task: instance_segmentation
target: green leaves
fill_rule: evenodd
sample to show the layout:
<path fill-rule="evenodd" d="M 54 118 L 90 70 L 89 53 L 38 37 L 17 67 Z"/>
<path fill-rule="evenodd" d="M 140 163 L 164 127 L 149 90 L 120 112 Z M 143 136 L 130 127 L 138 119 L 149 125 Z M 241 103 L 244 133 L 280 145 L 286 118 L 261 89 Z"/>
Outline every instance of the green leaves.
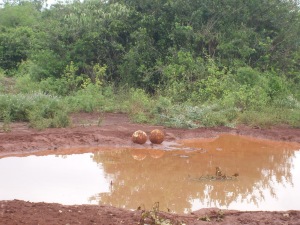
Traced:
<path fill-rule="evenodd" d="M 103 1 L 89 0 L 91 1 L 76 1 L 65 4 L 58 3 L 47 9 L 40 10 L 41 2 L 23 1 L 5 5 L 0 11 L 0 67 L 7 74 L 18 73 L 17 89 L 28 93 L 32 89 L 65 96 L 80 93 L 80 98 L 112 86 L 141 89 L 146 99 L 159 95 L 167 99 L 170 104 L 187 104 L 192 107 L 201 105 L 214 104 L 224 107 L 229 106 L 229 115 L 235 115 L 234 111 L 243 112 L 249 110 L 259 110 L 269 104 L 292 105 L 287 96 L 291 96 L 298 103 L 300 95 L 299 89 L 300 51 L 300 19 L 299 6 L 293 1 L 270 0 L 266 1 L 255 0 L 251 1 L 221 0 L 170 0 L 156 1 L 149 0 Z M 222 124 L 226 123 L 227 113 L 214 112 L 201 119 Z M 140 109 L 138 121 L 147 121 L 150 114 Z M 85 105 L 89 111 L 102 103 L 89 101 Z M 196 126 L 193 121 L 186 124 L 191 127 Z M 148 108 L 150 103 L 137 108 Z"/>
<path fill-rule="evenodd" d="M 22 60 L 26 60 L 30 54 L 30 50 L 32 46 L 32 38 L 34 35 L 32 28 L 26 27 L 8 28 L 0 27 L 1 30 L 0 35 L 0 67 L 4 69 L 15 69 L 19 64 Z"/>
<path fill-rule="evenodd" d="M 37 24 L 38 20 L 39 12 L 36 8 L 34 4 L 30 2 L 23 2 L 22 4 L 16 5 L 5 4 L 4 8 L 0 8 L 0 24 L 5 27 L 16 28 L 14 27 L 26 26 L 31 27 Z"/>
<path fill-rule="evenodd" d="M 28 121 L 33 127 L 41 129 L 48 127 L 66 127 L 69 123 L 68 113 L 66 106 L 61 99 L 55 96 L 46 95 L 41 93 L 32 93 L 30 94 L 0 94 L 0 120 L 6 124 L 12 121 Z"/>

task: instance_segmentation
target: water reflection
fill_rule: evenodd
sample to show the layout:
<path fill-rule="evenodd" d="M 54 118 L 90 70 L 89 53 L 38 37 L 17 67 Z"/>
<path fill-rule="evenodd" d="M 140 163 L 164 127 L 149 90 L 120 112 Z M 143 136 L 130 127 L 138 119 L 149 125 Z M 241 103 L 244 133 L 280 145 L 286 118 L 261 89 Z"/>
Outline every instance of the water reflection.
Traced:
<path fill-rule="evenodd" d="M 106 175 L 100 165 L 95 163 L 91 160 L 92 154 L 90 153 L 84 153 L 86 154 L 68 155 L 58 155 L 18 157 L 9 157 L 0 159 L 0 200 L 11 200 L 16 199 L 37 202 L 55 202 L 65 204 L 84 204 L 88 203 L 87 199 L 95 193 L 102 192 L 109 192 L 109 186 L 106 180 Z"/>
<path fill-rule="evenodd" d="M 93 160 L 102 166 L 105 172 L 111 176 L 112 182 L 112 191 L 108 193 L 102 193 L 92 196 L 90 200 L 97 200 L 103 204 L 109 204 L 114 206 L 134 209 L 141 205 L 149 209 L 154 202 L 159 202 L 162 210 L 170 209 L 175 212 L 186 212 L 205 207 L 232 208 L 250 210 L 263 210 L 282 209 L 280 196 L 287 191 L 291 191 L 289 199 L 292 200 L 297 194 L 293 181 L 293 168 L 295 157 L 295 149 L 299 149 L 299 144 L 277 142 L 230 135 L 222 135 L 218 138 L 208 139 L 188 140 L 182 142 L 184 150 L 173 151 L 147 150 L 123 150 L 112 152 L 99 152 L 94 154 Z M 216 166 L 220 167 L 223 173 L 230 175 L 240 173 L 239 180 L 223 181 L 197 180 L 201 175 L 215 174 Z M 300 209 L 300 205 L 288 206 L 291 207 Z M 270 201 L 270 205 L 265 204 Z M 261 208 L 262 204 L 266 208 Z"/>
<path fill-rule="evenodd" d="M 279 142 L 225 134 L 215 138 L 187 140 L 181 142 L 178 150 L 140 149 L 130 149 L 122 148 L 105 151 L 101 148 L 79 149 L 73 149 L 74 155 L 66 155 L 70 150 L 61 151 L 58 155 L 19 157 L 9 157 L 0 159 L 0 200 L 20 199 L 30 201 L 58 202 L 64 204 L 106 204 L 129 209 L 135 209 L 139 207 L 150 209 L 155 202 L 160 202 L 160 210 L 168 210 L 179 213 L 191 211 L 206 207 L 216 207 L 229 209 L 250 210 L 284 210 L 295 209 L 300 210 L 300 203 L 294 199 L 300 199 L 300 173 L 300 144 Z M 238 179 L 222 180 L 198 179 L 202 176 L 216 175 L 216 167 L 220 168 L 222 174 L 229 176 L 238 173 Z M 81 154 L 83 152 L 94 152 Z"/>

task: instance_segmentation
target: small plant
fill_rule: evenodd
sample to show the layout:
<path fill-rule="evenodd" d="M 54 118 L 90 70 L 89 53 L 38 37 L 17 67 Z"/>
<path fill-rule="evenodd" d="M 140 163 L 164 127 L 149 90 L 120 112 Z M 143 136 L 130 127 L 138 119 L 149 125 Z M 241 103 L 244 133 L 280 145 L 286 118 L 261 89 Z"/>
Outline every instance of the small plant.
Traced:
<path fill-rule="evenodd" d="M 155 202 L 155 203 L 150 211 L 143 210 L 141 216 L 141 218 L 139 224 L 144 225 L 148 224 L 149 225 L 186 225 L 186 224 L 180 221 L 172 221 L 169 219 L 162 218 L 159 214 L 159 202 Z M 142 207 L 138 207 L 138 210 L 142 209 L 140 208 Z"/>
<path fill-rule="evenodd" d="M 239 173 L 237 172 L 230 176 L 227 175 L 221 171 L 220 167 L 216 167 L 216 170 L 214 175 L 203 175 L 198 178 L 192 178 L 192 180 L 199 181 L 221 181 L 236 180 L 239 175 Z"/>
<path fill-rule="evenodd" d="M 3 121 L 3 125 L 2 128 L 4 132 L 9 132 L 11 130 L 10 125 L 11 120 L 10 115 L 8 112 L 9 111 L 3 111 L 2 114 Z"/>
<path fill-rule="evenodd" d="M 101 126 L 104 120 L 104 114 L 102 113 L 100 113 L 99 117 L 98 115 L 97 126 Z"/>
<path fill-rule="evenodd" d="M 224 211 L 220 210 L 218 211 L 214 211 L 209 215 L 205 214 L 204 216 L 198 218 L 198 220 L 209 222 L 210 222 L 214 220 L 217 222 L 219 222 L 223 221 L 225 214 L 224 216 Z"/>
<path fill-rule="evenodd" d="M 211 221 L 210 217 L 208 215 L 204 215 L 203 217 L 198 218 L 198 220 L 209 222 Z"/>

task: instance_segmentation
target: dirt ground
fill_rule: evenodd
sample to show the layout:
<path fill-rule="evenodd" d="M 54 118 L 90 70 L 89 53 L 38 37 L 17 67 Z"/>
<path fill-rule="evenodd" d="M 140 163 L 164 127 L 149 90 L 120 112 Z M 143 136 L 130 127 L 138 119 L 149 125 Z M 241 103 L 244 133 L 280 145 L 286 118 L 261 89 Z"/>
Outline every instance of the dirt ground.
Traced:
<path fill-rule="evenodd" d="M 53 154 L 68 154 L 69 147 L 100 147 L 111 148 L 124 146 L 144 148 L 154 147 L 148 142 L 142 146 L 138 146 L 132 143 L 130 138 L 133 132 L 140 129 L 148 133 L 155 128 L 163 129 L 166 135 L 166 139 L 163 144 L 158 146 L 161 149 L 168 149 L 170 145 L 181 139 L 208 137 L 213 137 L 223 132 L 235 134 L 247 135 L 259 138 L 263 138 L 300 143 L 300 129 L 295 129 L 283 126 L 266 129 L 262 129 L 258 127 L 253 128 L 242 126 L 235 128 L 219 127 L 215 128 L 183 129 L 166 128 L 161 126 L 154 126 L 137 124 L 131 123 L 126 115 L 122 114 L 87 114 L 82 113 L 72 115 L 72 126 L 68 128 L 52 129 L 47 129 L 42 131 L 38 131 L 28 127 L 27 123 L 15 123 L 11 124 L 9 132 L 0 131 L 0 158 L 16 155 L 17 156 L 29 155 L 34 154 L 38 155 Z M 107 225 L 112 224 L 154 224 L 154 217 L 158 218 L 166 224 L 286 224 L 300 224 L 300 211 L 287 211 L 283 212 L 267 211 L 244 212 L 240 211 L 220 211 L 217 209 L 204 209 L 196 211 L 190 214 L 177 214 L 162 212 L 147 212 L 141 210 L 132 211 L 103 205 L 80 205 L 68 206 L 52 203 L 34 203 L 17 200 L 9 201 L 0 201 L 0 224 L 6 225 L 15 224 L 99 224 Z"/>

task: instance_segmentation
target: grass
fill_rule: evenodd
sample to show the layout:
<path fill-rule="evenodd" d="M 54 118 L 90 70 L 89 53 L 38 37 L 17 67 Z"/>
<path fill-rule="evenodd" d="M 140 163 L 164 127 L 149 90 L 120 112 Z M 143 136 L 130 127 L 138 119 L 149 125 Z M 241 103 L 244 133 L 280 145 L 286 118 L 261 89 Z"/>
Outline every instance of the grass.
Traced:
<path fill-rule="evenodd" d="M 268 128 L 275 125 L 283 125 L 285 124 L 291 126 L 291 127 L 300 128 L 300 110 L 298 109 L 286 109 L 275 107 L 271 107 L 269 108 L 265 108 L 262 110 L 258 112 L 259 111 L 246 111 L 243 113 L 239 114 L 238 121 L 238 123 L 245 124 L 251 126 L 258 126 L 266 128 Z"/>
<path fill-rule="evenodd" d="M 159 115 L 158 122 L 165 125 L 170 127 L 187 128 L 209 127 L 220 126 L 232 126 L 236 117 L 237 111 L 236 109 L 232 108 L 225 109 L 220 107 L 220 105 L 216 104 L 211 104 L 197 105 L 195 106 L 187 104 L 177 104 L 172 106 L 165 112 Z"/>
<path fill-rule="evenodd" d="M 0 94 L 0 118 L 3 122 L 6 127 L 5 130 L 7 130 L 7 127 L 10 122 L 19 121 L 24 121 L 28 122 L 31 126 L 36 128 L 41 129 L 48 127 L 65 127 L 69 125 L 68 109 L 63 100 L 59 97 L 45 94 L 37 92 L 38 93 L 24 94 Z"/>
<path fill-rule="evenodd" d="M 47 94 L 39 91 L 38 85 L 34 85 L 35 92 L 29 92 L 29 89 L 24 87 L 20 82 L 16 82 L 19 93 L 3 91 L 4 87 L 0 85 L 0 121 L 2 121 L 3 130 L 9 131 L 9 123 L 16 121 L 24 121 L 29 122 L 30 126 L 39 129 L 43 129 L 49 127 L 66 127 L 70 125 L 69 114 L 73 112 L 122 112 L 127 113 L 134 122 L 141 123 L 157 124 L 169 127 L 188 128 L 223 126 L 233 127 L 237 124 L 245 124 L 251 126 L 269 127 L 275 125 L 287 124 L 287 125 L 298 128 L 300 127 L 300 103 L 295 97 L 291 95 L 273 100 L 270 104 L 259 107 L 246 109 L 237 107 L 240 105 L 231 104 L 227 104 L 228 98 L 226 101 L 218 100 L 201 104 L 199 103 L 184 102 L 180 103 L 172 101 L 172 98 L 165 96 L 151 96 L 141 89 L 125 88 L 127 87 L 117 89 L 113 86 L 100 87 L 96 85 L 90 84 L 86 87 L 75 92 L 71 95 L 65 96 L 58 96 L 54 94 Z M 1 80 L 5 79 L 2 75 Z"/>

